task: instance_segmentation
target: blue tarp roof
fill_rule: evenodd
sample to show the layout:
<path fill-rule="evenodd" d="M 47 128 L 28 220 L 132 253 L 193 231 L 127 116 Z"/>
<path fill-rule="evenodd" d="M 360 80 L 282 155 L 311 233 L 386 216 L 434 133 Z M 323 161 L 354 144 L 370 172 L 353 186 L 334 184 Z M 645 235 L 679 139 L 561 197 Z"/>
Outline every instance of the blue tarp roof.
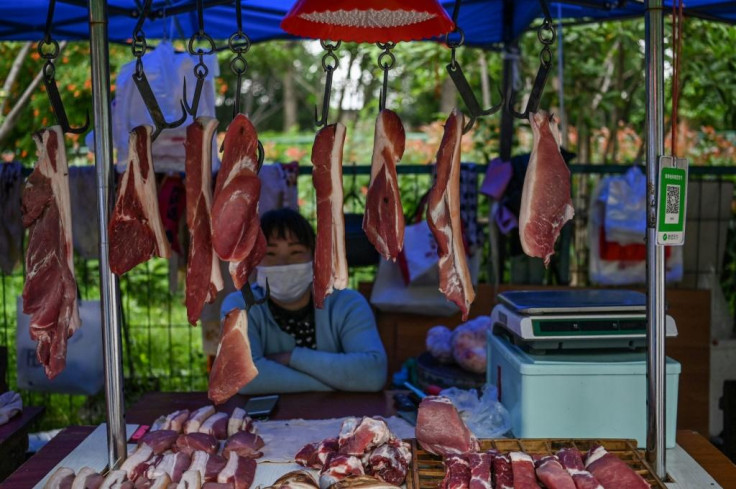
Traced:
<path fill-rule="evenodd" d="M 506 36 L 517 37 L 535 20 L 542 16 L 539 0 L 465 0 L 462 4 L 458 23 L 464 30 L 467 44 L 484 47 L 503 42 Z M 152 10 L 153 20 L 146 20 L 144 30 L 148 38 L 189 38 L 198 27 L 194 0 L 154 0 Z M 48 0 L 3 1 L 0 40 L 37 40 L 43 37 Z M 241 0 L 244 14 L 244 29 L 254 42 L 290 38 L 278 25 L 295 0 Z M 643 1 L 609 0 L 568 0 L 559 2 L 550 2 L 550 10 L 555 18 L 560 11 L 562 18 L 605 20 L 642 16 L 645 6 Z M 54 18 L 53 37 L 57 39 L 79 40 L 88 38 L 88 19 L 87 0 L 57 0 Z M 108 0 L 110 41 L 125 42 L 131 37 L 141 0 Z M 233 0 L 205 0 L 205 31 L 217 39 L 226 39 L 236 30 Z M 736 1 L 688 0 L 686 4 L 688 15 L 736 24 Z M 442 5 L 451 13 L 455 1 L 441 1 Z M 512 8 L 513 12 L 505 13 L 503 8 Z M 513 19 L 509 24 L 503 19 Z M 667 0 L 665 6 L 672 6 Z"/>

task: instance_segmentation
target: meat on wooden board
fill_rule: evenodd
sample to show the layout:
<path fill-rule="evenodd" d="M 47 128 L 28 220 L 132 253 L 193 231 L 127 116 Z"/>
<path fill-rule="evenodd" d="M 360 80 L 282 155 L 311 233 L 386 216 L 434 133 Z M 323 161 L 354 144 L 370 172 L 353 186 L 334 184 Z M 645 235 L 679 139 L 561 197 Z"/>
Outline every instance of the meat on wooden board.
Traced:
<path fill-rule="evenodd" d="M 114 207 L 108 227 L 109 253 L 110 268 L 116 275 L 121 275 L 154 256 L 168 258 L 172 253 L 160 213 L 151 151 L 152 145 L 151 137 L 153 129 L 146 124 L 135 128 L 129 134 L 129 160 L 120 182 Z"/>
<path fill-rule="evenodd" d="M 366 199 L 363 228 L 368 239 L 386 260 L 395 260 L 403 248 L 405 224 L 399 188 L 396 166 L 402 158 L 405 147 L 405 131 L 398 115 L 385 108 L 378 115 L 375 127 L 374 143 L 371 167 L 371 179 Z"/>
<path fill-rule="evenodd" d="M 234 395 L 258 375 L 258 371 L 252 359 L 250 345 L 248 337 L 248 326 L 247 311 L 240 309 L 234 309 L 225 316 L 220 340 L 213 365 L 210 373 L 209 382 L 208 397 L 216 404 L 221 404 Z"/>
<path fill-rule="evenodd" d="M 207 117 L 200 117 L 188 126 L 185 145 L 186 195 L 186 219 L 190 237 L 189 254 L 187 262 L 186 283 L 186 304 L 188 320 L 193 326 L 199 320 L 204 304 L 213 302 L 218 291 L 222 290 L 224 285 L 217 256 L 213 252 L 210 215 L 212 203 L 212 171 L 211 167 L 212 157 L 212 137 L 218 125 L 217 119 Z"/>
<path fill-rule="evenodd" d="M 561 154 L 559 146 L 559 138 L 556 119 L 543 110 L 529 115 L 533 136 L 533 147 L 524 181 L 519 218 L 519 229 L 522 248 L 528 256 L 542 258 L 547 267 L 554 252 L 554 245 L 563 225 L 575 215 L 571 199 L 571 191 L 570 172 Z"/>
<path fill-rule="evenodd" d="M 512 465 L 508 455 L 502 454 L 494 456 L 492 467 L 493 465 L 493 485 L 495 489 L 514 489 L 514 479 Z"/>
<path fill-rule="evenodd" d="M 491 489 L 491 475 L 493 455 L 485 452 L 479 453 L 468 453 L 466 456 L 470 470 L 470 474 L 469 489 Z"/>
<path fill-rule="evenodd" d="M 437 155 L 436 180 L 428 195 L 427 214 L 427 222 L 437 244 L 439 259 L 440 289 L 448 299 L 456 304 L 461 309 L 463 321 L 467 319 L 469 308 L 475 297 L 463 239 L 460 203 L 461 198 L 460 191 L 460 156 L 463 125 L 463 115 L 455 108 L 445 123 L 444 133 Z"/>
<path fill-rule="evenodd" d="M 562 465 L 555 455 L 546 456 L 535 462 L 537 478 L 544 484 L 547 489 L 576 489 L 575 484 L 572 477 Z"/>
<path fill-rule="evenodd" d="M 509 457 L 511 461 L 514 485 L 513 484 L 514 489 L 541 489 L 537 481 L 533 459 L 527 454 L 523 452 L 510 452 Z"/>
<path fill-rule="evenodd" d="M 223 146 L 223 159 L 216 181 L 212 211 L 212 239 L 214 250 L 221 259 L 230 262 L 229 270 L 236 289 L 241 289 L 248 281 L 248 276 L 266 253 L 266 239 L 261 230 L 258 208 L 261 189 L 261 184 L 258 174 L 258 161 L 257 154 L 258 140 L 255 128 L 244 114 L 238 114 L 228 126 Z"/>
<path fill-rule="evenodd" d="M 625 487 L 627 489 L 649 489 L 650 485 L 637 473 L 623 461 L 615 455 L 608 452 L 601 446 L 594 446 L 589 451 L 586 460 L 586 468 L 600 483 L 605 488 Z"/>
<path fill-rule="evenodd" d="M 26 254 L 26 277 L 23 289 L 23 313 L 30 315 L 30 337 L 37 342 L 36 355 L 48 378 L 53 379 L 66 367 L 67 339 L 81 326 L 77 303 L 77 288 L 74 273 L 72 238 L 72 222 L 67 163 L 62 132 L 60 126 L 54 126 L 33 135 L 38 149 L 38 160 L 23 189 L 22 200 L 23 226 L 29 229 L 28 247 Z"/>
<path fill-rule="evenodd" d="M 478 450 L 479 446 L 477 438 L 466 426 L 452 402 L 447 397 L 433 396 L 427 396 L 419 403 L 415 433 L 418 442 L 425 451 L 437 455 L 445 456 L 465 453 Z"/>
<path fill-rule="evenodd" d="M 345 229 L 343 209 L 343 191 L 342 170 L 343 148 L 346 132 L 345 126 L 340 123 L 324 126 L 317 134 L 312 150 L 311 160 L 313 164 L 313 184 L 315 189 L 317 205 L 317 222 L 313 286 L 315 307 L 322 308 L 326 298 L 334 290 L 344 289 L 348 284 L 348 274 L 345 244 Z"/>
<path fill-rule="evenodd" d="M 452 454 L 444 458 L 445 474 L 441 484 L 441 489 L 468 489 L 470 484 L 471 476 L 469 463 L 466 457 L 460 454 Z"/>

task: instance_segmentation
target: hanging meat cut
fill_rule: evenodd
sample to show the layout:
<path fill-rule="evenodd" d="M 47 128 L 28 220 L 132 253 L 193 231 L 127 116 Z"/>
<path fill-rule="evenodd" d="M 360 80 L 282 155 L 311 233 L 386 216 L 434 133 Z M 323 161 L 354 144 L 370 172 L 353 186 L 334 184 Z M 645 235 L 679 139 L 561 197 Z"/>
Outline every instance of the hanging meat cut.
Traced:
<path fill-rule="evenodd" d="M 241 309 L 233 309 L 225 317 L 222 333 L 215 360 L 210 373 L 208 396 L 215 404 L 220 404 L 226 401 L 257 376 L 258 372 L 252 359 L 248 333 L 247 311 Z"/>
<path fill-rule="evenodd" d="M 23 313 L 30 315 L 30 337 L 37 342 L 36 356 L 39 362 L 43 365 L 48 378 L 52 379 L 64 369 L 66 362 L 67 340 L 81 325 L 77 304 L 77 288 L 74 274 L 71 209 L 67 163 L 61 127 L 54 126 L 33 135 L 38 149 L 38 160 L 23 189 L 22 200 L 23 226 L 29 229 L 28 247 L 26 254 L 26 278 L 23 289 Z"/>
<path fill-rule="evenodd" d="M 223 161 L 217 177 L 212 208 L 212 241 L 215 252 L 223 260 L 230 262 L 229 270 L 236 288 L 241 289 L 248 281 L 248 277 L 255 266 L 261 261 L 266 251 L 266 239 L 261 231 L 258 208 L 261 186 L 258 176 L 257 148 L 258 144 L 257 134 L 253 125 L 245 115 L 239 113 L 228 126 L 223 147 Z"/>
<path fill-rule="evenodd" d="M 437 154 L 436 181 L 428 195 L 427 214 L 427 222 L 437 243 L 439 259 L 440 289 L 448 299 L 456 304 L 461 309 L 463 321 L 467 319 L 469 308 L 475 297 L 473 286 L 467 262 L 467 257 L 463 240 L 460 203 L 460 155 L 463 124 L 463 115 L 455 108 L 446 121 L 443 137 Z"/>
<path fill-rule="evenodd" d="M 313 184 L 316 192 L 317 208 L 317 226 L 314 265 L 314 302 L 317 307 L 322 308 L 326 297 L 336 289 L 344 289 L 348 284 L 348 274 L 345 244 L 345 230 L 343 204 L 342 159 L 346 130 L 344 125 L 337 123 L 323 127 L 316 135 L 311 158 L 313 165 Z"/>
<path fill-rule="evenodd" d="M 522 248 L 528 256 L 542 258 L 547 267 L 554 252 L 554 245 L 563 225 L 574 216 L 571 194 L 570 172 L 561 154 L 559 146 L 559 138 L 556 119 L 543 110 L 529 115 L 534 142 L 524 182 L 519 217 L 519 230 Z"/>
<path fill-rule="evenodd" d="M 396 167 L 403 155 L 405 147 L 405 132 L 400 119 L 393 111 L 385 109 L 380 112 L 376 122 L 371 170 L 371 180 L 366 200 L 363 228 L 368 239 L 385 259 L 395 261 L 399 253 L 403 248 L 405 223 L 399 189 Z"/>
<path fill-rule="evenodd" d="M 213 251 L 211 231 L 210 212 L 212 204 L 211 166 L 212 156 L 212 137 L 218 125 L 216 118 L 200 117 L 188 126 L 185 146 L 186 154 L 185 166 L 186 174 L 186 216 L 190 239 L 186 278 L 186 304 L 188 320 L 193 326 L 199 320 L 204 304 L 213 302 L 218 291 L 222 290 L 224 284 L 217 257 Z"/>
<path fill-rule="evenodd" d="M 110 268 L 116 275 L 122 275 L 137 265 L 146 261 L 155 256 L 169 258 L 171 251 L 159 210 L 155 174 L 153 170 L 151 145 L 152 126 L 142 125 L 132 130 L 129 137 L 129 162 L 120 182 L 114 209 L 108 227 L 109 253 Z"/>

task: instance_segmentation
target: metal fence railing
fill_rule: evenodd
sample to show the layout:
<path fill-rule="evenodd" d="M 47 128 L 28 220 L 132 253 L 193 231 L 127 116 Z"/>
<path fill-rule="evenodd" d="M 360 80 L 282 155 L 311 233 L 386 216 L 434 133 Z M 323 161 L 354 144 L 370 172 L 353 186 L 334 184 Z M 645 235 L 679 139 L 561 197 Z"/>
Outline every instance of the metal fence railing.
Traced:
<path fill-rule="evenodd" d="M 183 290 L 184 286 L 183 269 L 161 259 L 155 259 L 134 269 L 121 279 L 125 392 L 125 403 L 134 403 L 142 393 L 153 390 L 205 390 L 207 383 L 207 360 L 202 348 L 203 341 L 200 329 L 187 324 Z M 690 199 L 688 206 L 687 241 L 683 256 L 684 277 L 680 286 L 707 288 L 715 282 L 720 284 L 732 310 L 736 304 L 736 221 L 735 168 L 693 167 L 690 171 Z M 589 257 L 586 231 L 590 208 L 590 195 L 598 181 L 605 176 L 624 172 L 629 167 L 616 165 L 573 165 L 573 201 L 576 209 L 575 230 L 569 249 L 569 283 L 576 286 L 587 286 Z M 23 391 L 24 402 L 29 405 L 44 405 L 48 408 L 42 428 L 102 422 L 104 416 L 104 400 L 102 392 L 93 397 Z M 22 290 L 23 272 L 20 266 L 14 274 L 0 276 L 0 345 L 8 348 L 7 382 L 12 390 L 16 388 L 15 336 L 16 332 L 16 298 Z M 399 167 L 402 200 L 407 214 L 412 214 L 421 198 L 431 185 L 431 166 L 407 165 Z M 345 193 L 358 196 L 347 203 L 346 212 L 361 212 L 369 176 L 369 166 L 346 166 L 344 172 Z M 76 272 L 82 299 L 97 299 L 99 295 L 98 261 L 76 258 Z M 308 170 L 299 177 L 300 209 L 313 222 L 315 216 L 314 195 Z M 351 271 L 351 286 L 357 288 L 358 282 L 373 280 L 376 267 L 365 267 Z M 478 214 L 483 233 L 487 235 L 490 205 L 485 197 L 480 197 Z M 506 259 L 500 275 L 503 282 L 511 281 L 511 269 Z M 480 281 L 487 281 L 490 276 L 487 259 L 481 267 Z M 485 240 L 483 256 L 488 258 L 491 244 Z M 478 165 L 477 173 L 485 172 L 485 166 Z M 501 246 L 509 245 L 501 239 Z"/>

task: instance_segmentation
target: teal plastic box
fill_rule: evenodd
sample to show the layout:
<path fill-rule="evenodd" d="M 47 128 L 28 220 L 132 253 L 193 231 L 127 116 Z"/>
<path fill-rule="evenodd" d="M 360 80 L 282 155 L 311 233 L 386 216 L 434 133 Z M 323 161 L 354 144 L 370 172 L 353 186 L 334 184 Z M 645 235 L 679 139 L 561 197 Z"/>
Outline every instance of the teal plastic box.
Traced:
<path fill-rule="evenodd" d="M 487 380 L 498 387 L 500 400 L 510 413 L 512 430 L 516 438 L 618 438 L 635 439 L 641 449 L 646 447 L 646 353 L 627 352 L 621 353 L 601 352 L 548 352 L 540 354 L 530 354 L 503 338 L 489 333 L 488 342 Z M 666 358 L 666 447 L 673 448 L 676 442 L 676 430 L 678 387 L 681 364 L 670 358 Z"/>

